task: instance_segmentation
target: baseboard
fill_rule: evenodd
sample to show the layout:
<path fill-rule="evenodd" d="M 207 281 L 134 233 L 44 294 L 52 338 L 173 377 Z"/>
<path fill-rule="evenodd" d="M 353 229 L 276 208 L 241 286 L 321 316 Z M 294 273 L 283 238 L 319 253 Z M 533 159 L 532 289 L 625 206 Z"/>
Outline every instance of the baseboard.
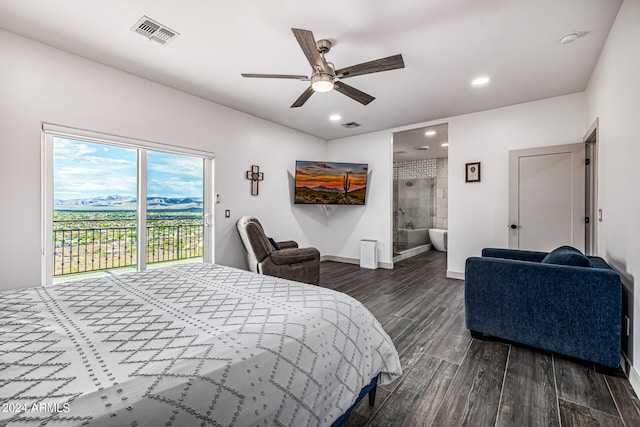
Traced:
<path fill-rule="evenodd" d="M 640 375 L 636 369 L 632 366 L 630 368 L 629 375 L 629 379 L 630 383 L 636 394 L 636 395 L 640 395 Z"/>
<path fill-rule="evenodd" d="M 393 263 L 384 262 L 380 262 L 379 260 L 378 264 L 379 268 L 389 269 L 393 269 Z"/>
<path fill-rule="evenodd" d="M 321 255 L 321 261 L 331 261 L 359 265 L 361 261 L 357 258 L 342 257 L 331 255 Z M 386 269 L 393 269 L 393 263 L 384 262 L 378 261 L 378 267 Z"/>
<path fill-rule="evenodd" d="M 636 395 L 640 396 L 640 374 L 630 362 L 624 353 L 622 353 L 623 361 L 622 365 L 624 370 L 628 377 L 632 387 L 636 394 Z"/>
<path fill-rule="evenodd" d="M 353 258 L 343 257 L 331 255 L 321 255 L 321 261 L 331 261 L 344 263 L 351 264 L 355 264 L 359 265 L 360 261 L 358 258 Z"/>
<path fill-rule="evenodd" d="M 464 272 L 459 272 L 448 270 L 447 269 L 446 276 L 448 278 L 460 280 L 465 280 L 465 276 Z"/>
<path fill-rule="evenodd" d="M 398 262 L 402 260 L 410 258 L 421 253 L 427 252 L 433 249 L 431 244 L 427 244 L 410 250 L 407 250 L 400 254 L 393 257 L 393 262 Z"/>

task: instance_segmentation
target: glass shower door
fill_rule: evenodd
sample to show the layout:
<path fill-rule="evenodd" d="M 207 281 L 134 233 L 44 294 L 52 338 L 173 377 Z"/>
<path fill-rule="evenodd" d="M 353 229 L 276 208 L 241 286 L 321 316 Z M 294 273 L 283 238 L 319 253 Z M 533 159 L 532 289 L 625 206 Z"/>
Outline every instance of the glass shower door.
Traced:
<path fill-rule="evenodd" d="M 428 231 L 432 226 L 434 220 L 435 184 L 435 178 L 429 177 L 414 177 L 408 173 L 403 173 L 403 166 L 399 165 L 394 172 L 394 254 L 398 255 L 425 245 L 429 244 Z"/>

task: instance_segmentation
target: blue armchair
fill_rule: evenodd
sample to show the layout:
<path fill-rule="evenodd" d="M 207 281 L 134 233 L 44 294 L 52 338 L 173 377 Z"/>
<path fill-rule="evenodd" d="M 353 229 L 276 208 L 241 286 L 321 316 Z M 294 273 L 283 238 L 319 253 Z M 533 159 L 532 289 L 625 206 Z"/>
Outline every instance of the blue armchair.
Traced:
<path fill-rule="evenodd" d="M 482 250 L 482 257 L 471 257 L 466 260 L 465 273 L 465 308 L 466 326 L 471 332 L 485 334 L 562 354 L 617 369 L 620 360 L 621 302 L 622 285 L 618 275 L 602 258 L 580 255 L 568 253 L 566 246 L 551 253 L 489 248 Z M 561 249 L 565 249 L 560 258 L 550 259 Z"/>

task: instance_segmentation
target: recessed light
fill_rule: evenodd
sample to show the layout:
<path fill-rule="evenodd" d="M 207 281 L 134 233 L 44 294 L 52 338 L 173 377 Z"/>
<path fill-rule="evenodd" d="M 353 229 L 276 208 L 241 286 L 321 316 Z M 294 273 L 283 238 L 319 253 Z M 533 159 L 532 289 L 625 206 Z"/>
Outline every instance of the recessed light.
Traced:
<path fill-rule="evenodd" d="M 448 145 L 448 142 L 444 142 L 446 143 L 442 143 L 441 146 L 444 147 L 448 147 L 449 143 Z"/>
<path fill-rule="evenodd" d="M 471 81 L 471 85 L 475 87 L 478 87 L 483 86 L 489 83 L 490 82 L 490 78 L 487 76 L 483 76 L 475 78 Z"/>
<path fill-rule="evenodd" d="M 394 151 L 394 154 L 403 154 L 407 153 L 407 152 L 403 150 L 398 150 L 400 151 Z"/>
<path fill-rule="evenodd" d="M 562 36 L 559 40 L 559 42 L 562 44 L 568 44 L 574 42 L 579 36 L 579 34 L 575 32 L 573 32 Z"/>
<path fill-rule="evenodd" d="M 425 132 L 425 136 L 430 137 L 432 137 L 436 135 L 436 131 L 434 130 L 429 130 Z"/>
<path fill-rule="evenodd" d="M 338 121 L 342 119 L 342 117 L 338 114 L 334 114 L 329 116 L 329 120 L 334 121 Z"/>
<path fill-rule="evenodd" d="M 416 147 L 416 150 L 427 150 L 431 147 L 425 145 L 423 146 Z"/>

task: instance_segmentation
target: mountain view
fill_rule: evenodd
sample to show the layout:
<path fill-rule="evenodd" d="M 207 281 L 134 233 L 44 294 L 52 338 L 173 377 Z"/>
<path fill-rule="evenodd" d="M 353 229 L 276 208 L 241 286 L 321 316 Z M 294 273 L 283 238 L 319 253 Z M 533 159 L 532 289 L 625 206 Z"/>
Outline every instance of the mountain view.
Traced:
<path fill-rule="evenodd" d="M 130 197 L 114 195 L 80 199 L 58 199 L 54 200 L 54 210 L 59 211 L 135 211 L 137 200 L 135 197 Z M 147 210 L 175 210 L 195 212 L 201 212 L 203 207 L 203 197 L 147 197 Z"/>
<path fill-rule="evenodd" d="M 147 264 L 203 257 L 204 243 L 203 194 L 204 163 L 202 158 L 150 150 L 146 150 L 144 166 L 140 166 L 138 149 L 55 137 L 53 151 L 53 276 L 130 267 L 137 264 L 139 255 L 145 256 Z M 140 176 L 146 176 L 145 186 L 147 211 L 144 224 L 139 224 L 137 206 Z"/>

